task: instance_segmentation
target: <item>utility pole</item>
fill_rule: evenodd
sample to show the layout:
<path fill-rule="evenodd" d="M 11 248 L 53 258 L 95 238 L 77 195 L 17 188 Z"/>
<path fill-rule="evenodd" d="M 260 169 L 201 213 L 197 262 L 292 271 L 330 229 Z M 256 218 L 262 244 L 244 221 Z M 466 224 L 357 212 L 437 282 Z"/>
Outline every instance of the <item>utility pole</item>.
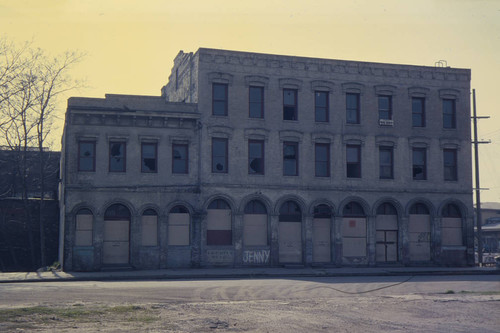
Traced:
<path fill-rule="evenodd" d="M 478 262 L 479 266 L 482 266 L 483 260 L 482 249 L 483 251 L 482 234 L 482 225 L 480 193 L 481 187 L 480 189 L 479 166 L 479 160 L 478 145 L 485 143 L 490 143 L 490 141 L 478 141 L 477 119 L 486 119 L 490 116 L 484 116 L 478 117 L 476 113 L 476 102 L 475 89 L 473 89 L 473 112 L 474 138 L 473 145 L 474 143 L 475 161 L 475 182 L 476 186 L 475 190 L 476 198 L 476 218 L 477 228 L 478 250 Z"/>

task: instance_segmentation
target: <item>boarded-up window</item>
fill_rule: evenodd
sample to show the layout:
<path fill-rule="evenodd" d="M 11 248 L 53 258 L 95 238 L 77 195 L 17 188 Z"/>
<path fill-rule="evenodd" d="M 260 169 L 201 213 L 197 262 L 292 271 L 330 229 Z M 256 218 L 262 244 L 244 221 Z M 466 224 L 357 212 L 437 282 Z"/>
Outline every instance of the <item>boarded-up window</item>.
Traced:
<path fill-rule="evenodd" d="M 220 199 L 216 199 L 208 206 L 207 213 L 207 245 L 231 245 L 232 243 L 231 212 L 230 208 L 226 201 Z"/>
<path fill-rule="evenodd" d="M 343 216 L 341 228 L 343 256 L 346 257 L 362 257 L 366 256 L 366 220 L 363 208 L 357 202 L 350 202 L 343 208 Z"/>
<path fill-rule="evenodd" d="M 158 242 L 157 238 L 157 223 L 158 217 L 155 211 L 151 209 L 146 209 L 143 214 L 141 219 L 142 231 L 142 237 L 141 235 L 142 240 L 141 242 L 142 246 L 157 246 Z"/>
<path fill-rule="evenodd" d="M 329 262 L 331 259 L 331 247 L 330 236 L 331 230 L 330 226 L 331 218 L 331 210 L 329 206 L 322 204 L 324 205 L 319 205 L 314 208 L 313 231 L 313 262 Z"/>
<path fill-rule="evenodd" d="M 397 212 L 393 205 L 389 203 L 383 203 L 377 208 L 376 225 L 376 262 L 394 262 L 398 261 L 398 221 Z"/>
<path fill-rule="evenodd" d="M 417 203 L 410 208 L 409 223 L 409 237 L 410 241 L 409 248 L 409 253 L 410 261 L 428 261 L 431 259 L 430 250 L 430 238 L 431 236 L 430 217 L 428 208 L 423 203 Z"/>
<path fill-rule="evenodd" d="M 267 211 L 264 205 L 260 201 L 256 200 L 252 200 L 246 205 L 245 210 L 245 214 L 243 219 L 244 227 L 243 240 L 245 246 L 263 246 L 267 245 Z"/>
<path fill-rule="evenodd" d="M 279 259 L 280 263 L 298 263 L 302 262 L 302 213 L 300 208 L 294 201 L 287 201 L 280 207 L 279 222 Z"/>
<path fill-rule="evenodd" d="M 188 210 L 183 206 L 176 206 L 170 210 L 168 221 L 168 245 L 177 246 L 186 246 L 190 244 L 190 216 Z"/>
<path fill-rule="evenodd" d="M 77 212 L 76 218 L 76 223 L 75 242 L 75 246 L 92 246 L 93 222 L 93 216 L 90 210 L 86 209 L 82 209 Z"/>
<path fill-rule="evenodd" d="M 463 245 L 462 228 L 462 220 L 460 211 L 456 205 L 452 204 L 448 204 L 443 208 L 442 215 L 442 246 L 459 246 Z"/>

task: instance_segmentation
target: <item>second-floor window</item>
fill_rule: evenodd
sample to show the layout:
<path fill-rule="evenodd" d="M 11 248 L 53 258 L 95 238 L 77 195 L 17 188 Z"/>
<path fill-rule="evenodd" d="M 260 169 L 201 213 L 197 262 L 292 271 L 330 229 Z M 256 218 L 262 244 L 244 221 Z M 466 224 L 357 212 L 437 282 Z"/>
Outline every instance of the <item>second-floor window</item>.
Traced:
<path fill-rule="evenodd" d="M 456 127 L 456 115 L 455 104 L 455 100 L 451 99 L 443 99 L 442 103 L 443 109 L 443 128 L 448 129 L 455 129 Z"/>
<path fill-rule="evenodd" d="M 379 120 L 392 120 L 392 100 L 391 96 L 378 96 L 378 104 Z"/>
<path fill-rule="evenodd" d="M 297 97 L 297 90 L 293 89 L 283 89 L 283 119 L 286 120 L 298 120 Z"/>
<path fill-rule="evenodd" d="M 379 150 L 379 178 L 382 179 L 393 179 L 393 148 L 391 147 L 380 147 Z"/>
<path fill-rule="evenodd" d="M 326 143 L 315 143 L 315 177 L 330 177 L 330 145 Z"/>
<path fill-rule="evenodd" d="M 425 180 L 427 179 L 426 168 L 426 149 L 424 148 L 414 148 L 412 152 L 413 158 L 412 167 L 413 175 L 413 179 L 416 180 Z"/>
<path fill-rule="evenodd" d="M 212 114 L 219 116 L 227 116 L 228 112 L 228 88 L 227 84 L 217 83 L 212 83 Z"/>
<path fill-rule="evenodd" d="M 264 174 L 264 141 L 258 140 L 249 140 L 248 145 L 248 174 Z"/>
<path fill-rule="evenodd" d="M 298 142 L 283 142 L 283 175 L 288 176 L 298 176 Z"/>
<path fill-rule="evenodd" d="M 414 97 L 413 99 L 412 97 L 412 126 L 415 127 L 425 127 L 425 99 L 423 98 L 418 98 Z"/>
<path fill-rule="evenodd" d="M 320 91 L 316 91 L 315 94 L 315 121 L 318 122 L 328 122 L 329 120 L 329 101 L 328 92 Z"/>
<path fill-rule="evenodd" d="M 188 144 L 172 144 L 172 173 L 181 174 L 187 174 L 189 169 L 188 164 Z"/>
<path fill-rule="evenodd" d="M 347 173 L 346 171 L 347 178 L 361 178 L 361 147 L 358 145 L 346 145 L 346 167 Z"/>
<path fill-rule="evenodd" d="M 250 86 L 249 89 L 249 117 L 252 118 L 264 118 L 264 88 L 262 87 Z"/>
<path fill-rule="evenodd" d="M 156 173 L 157 171 L 157 144 L 155 143 L 142 143 L 141 146 L 141 172 L 148 173 Z"/>
<path fill-rule="evenodd" d="M 126 172 L 126 146 L 125 142 L 110 142 L 109 151 L 109 172 Z"/>
<path fill-rule="evenodd" d="M 457 172 L 457 151 L 454 149 L 444 149 L 443 151 L 444 169 L 444 180 L 447 181 L 456 181 L 458 177 Z"/>
<path fill-rule="evenodd" d="M 225 138 L 212 138 L 212 173 L 228 173 L 228 140 Z"/>
<path fill-rule="evenodd" d="M 78 144 L 78 171 L 89 171 L 91 172 L 95 171 L 95 142 L 87 141 L 80 141 Z"/>
<path fill-rule="evenodd" d="M 359 124 L 360 122 L 360 111 L 359 94 L 357 93 L 347 93 L 346 96 L 346 122 L 349 124 Z"/>

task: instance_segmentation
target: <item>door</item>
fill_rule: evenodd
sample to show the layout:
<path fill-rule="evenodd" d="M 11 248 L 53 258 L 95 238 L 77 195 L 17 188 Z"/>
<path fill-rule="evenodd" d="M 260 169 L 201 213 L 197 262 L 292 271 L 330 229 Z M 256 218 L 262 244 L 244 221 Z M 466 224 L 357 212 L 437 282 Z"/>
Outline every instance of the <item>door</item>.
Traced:
<path fill-rule="evenodd" d="M 301 222 L 279 222 L 279 259 L 280 263 L 302 263 L 302 250 L 301 227 Z"/>
<path fill-rule="evenodd" d="M 330 262 L 331 258 L 330 247 L 330 218 L 313 218 L 313 262 Z"/>
<path fill-rule="evenodd" d="M 397 215 L 377 215 L 376 220 L 376 262 L 398 262 L 398 230 Z"/>
<path fill-rule="evenodd" d="M 410 261 L 430 261 L 431 257 L 430 252 L 430 215 L 419 214 L 415 215 L 410 213 L 409 218 L 409 234 L 410 242 L 409 247 L 410 257 Z"/>
<path fill-rule="evenodd" d="M 103 257 L 103 264 L 127 264 L 129 261 L 129 227 L 130 223 L 129 220 L 104 220 L 104 225 Z"/>

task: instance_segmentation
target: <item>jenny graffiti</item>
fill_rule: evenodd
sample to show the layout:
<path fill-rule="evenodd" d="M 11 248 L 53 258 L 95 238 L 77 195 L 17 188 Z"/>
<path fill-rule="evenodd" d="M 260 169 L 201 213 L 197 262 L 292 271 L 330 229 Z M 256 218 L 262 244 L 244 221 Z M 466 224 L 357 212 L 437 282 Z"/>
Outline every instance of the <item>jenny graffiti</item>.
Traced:
<path fill-rule="evenodd" d="M 243 254 L 243 262 L 249 264 L 265 264 L 269 263 L 270 254 L 270 250 L 250 250 L 248 251 L 244 251 Z"/>

